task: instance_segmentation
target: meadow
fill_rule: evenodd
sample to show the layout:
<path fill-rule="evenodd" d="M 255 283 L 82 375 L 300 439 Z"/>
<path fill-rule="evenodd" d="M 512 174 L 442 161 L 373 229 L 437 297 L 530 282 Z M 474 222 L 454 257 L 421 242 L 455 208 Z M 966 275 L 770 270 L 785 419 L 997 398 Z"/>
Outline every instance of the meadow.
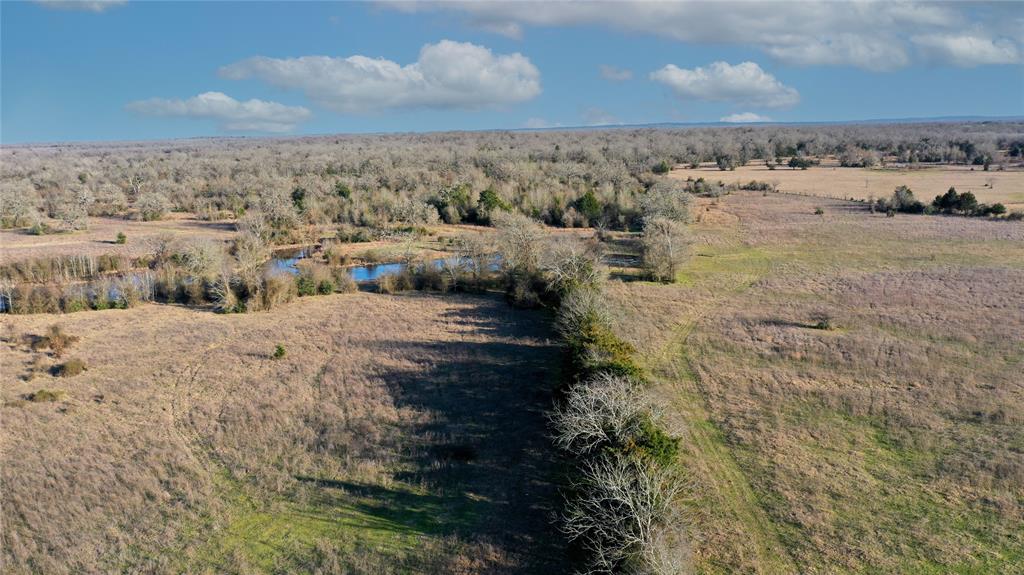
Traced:
<path fill-rule="evenodd" d="M 7 573 L 79 573 L 130 570 L 150 572 L 530 572 L 563 570 L 565 556 L 550 519 L 557 505 L 554 481 L 558 460 L 546 438 L 544 414 L 556 382 L 557 352 L 544 314 L 517 312 L 488 296 L 391 296 L 357 293 L 303 299 L 264 314 L 222 315 L 154 304 L 133 309 L 7 318 L 1 359 L 4 369 L 3 549 Z M 52 351 L 34 350 L 22 337 L 45 334 L 53 323 L 78 340 L 58 359 Z M 72 378 L 50 376 L 50 367 L 74 357 L 86 363 L 85 372 Z M 286 351 L 275 359 L 278 344 Z"/>
<path fill-rule="evenodd" d="M 5 573 L 76 573 L 1013 573 L 1024 559 L 1024 225 L 1020 217 L 1022 124 L 1009 123 L 393 135 L 4 148 L 0 187 L 0 376 L 0 546 Z M 929 206 L 949 185 L 1009 211 L 941 210 Z M 395 272 L 361 284 L 349 275 L 356 265 L 391 263 Z M 921 214 L 900 209 L 898 186 L 913 189 Z M 785 158 L 816 163 L 805 170 L 787 168 Z"/>
<path fill-rule="evenodd" d="M 987 171 L 970 166 L 932 165 L 911 167 L 904 165 L 885 167 L 841 167 L 834 158 L 827 158 L 819 165 L 803 170 L 781 166 L 771 170 L 761 162 L 754 162 L 731 171 L 721 171 L 714 165 L 706 165 L 695 168 L 680 166 L 672 170 L 671 177 L 685 180 L 702 178 L 734 185 L 741 185 L 754 181 L 766 182 L 775 186 L 778 191 L 813 196 L 842 199 L 872 200 L 889 195 L 897 187 L 906 185 L 922 200 L 930 201 L 953 187 L 962 192 L 972 192 L 982 203 L 1003 203 L 1010 211 L 1024 209 L 1024 170 Z"/>
<path fill-rule="evenodd" d="M 1024 476 L 1021 425 L 1024 420 L 1024 304 L 1024 229 L 1019 225 L 961 219 L 871 215 L 850 202 L 768 193 L 737 192 L 697 208 L 706 217 L 694 226 L 693 257 L 672 286 L 629 281 L 613 284 L 620 332 L 639 349 L 658 384 L 653 392 L 672 431 L 683 437 L 681 461 L 693 486 L 683 506 L 696 572 L 827 573 L 1009 573 L 1020 567 L 1024 551 Z"/>

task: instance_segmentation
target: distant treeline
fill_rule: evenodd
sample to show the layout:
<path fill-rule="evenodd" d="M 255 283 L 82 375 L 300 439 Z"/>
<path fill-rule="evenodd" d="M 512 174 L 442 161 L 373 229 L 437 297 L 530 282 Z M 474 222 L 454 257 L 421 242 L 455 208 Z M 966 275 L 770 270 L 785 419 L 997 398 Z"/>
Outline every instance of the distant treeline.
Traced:
<path fill-rule="evenodd" d="M 807 168 L 819 158 L 834 155 L 845 166 L 869 166 L 881 162 L 939 162 L 997 167 L 1021 162 L 1024 151 L 1024 122 L 985 122 L 888 125 L 583 130 L 558 132 L 467 132 L 265 139 L 216 139 L 134 144 L 3 147 L 0 168 L 0 223 L 5 227 L 27 227 L 40 234 L 52 231 L 55 218 L 65 230 L 87 226 L 87 215 L 121 215 L 144 220 L 161 219 L 168 211 L 188 211 L 215 220 L 259 212 L 279 230 L 326 223 L 380 226 L 392 223 L 487 222 L 495 211 L 515 211 L 553 225 L 622 228 L 636 225 L 639 199 L 673 166 L 712 162 L 725 171 L 758 159 L 773 167 Z"/>

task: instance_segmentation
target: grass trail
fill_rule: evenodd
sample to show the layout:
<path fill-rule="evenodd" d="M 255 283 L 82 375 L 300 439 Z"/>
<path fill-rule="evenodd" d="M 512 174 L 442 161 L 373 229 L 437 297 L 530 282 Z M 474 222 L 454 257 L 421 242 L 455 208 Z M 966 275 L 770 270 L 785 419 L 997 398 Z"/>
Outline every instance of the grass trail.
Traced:
<path fill-rule="evenodd" d="M 680 421 L 685 432 L 688 455 L 684 465 L 703 479 L 711 491 L 710 495 L 716 502 L 715 511 L 744 531 L 746 545 L 735 550 L 740 564 L 759 573 L 771 574 L 794 573 L 798 571 L 780 538 L 775 525 L 759 502 L 744 473 L 732 456 L 721 432 L 710 418 L 699 379 L 689 365 L 687 340 L 703 319 L 714 313 L 720 303 L 744 291 L 769 272 L 772 264 L 763 251 L 745 246 L 739 239 L 738 230 L 730 227 L 726 238 L 712 248 L 702 248 L 683 273 L 680 282 L 697 288 L 710 287 L 712 297 L 679 319 L 673 338 L 650 358 L 648 366 L 668 403 L 666 417 Z M 725 572 L 733 570 L 729 565 L 719 565 L 713 560 L 703 560 L 698 549 L 697 566 L 702 572 Z"/>

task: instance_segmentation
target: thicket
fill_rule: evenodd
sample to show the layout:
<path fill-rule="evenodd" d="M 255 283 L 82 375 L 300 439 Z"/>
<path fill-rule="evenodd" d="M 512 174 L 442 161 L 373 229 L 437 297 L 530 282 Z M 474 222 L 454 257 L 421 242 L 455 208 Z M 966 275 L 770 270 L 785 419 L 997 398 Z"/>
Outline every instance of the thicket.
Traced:
<path fill-rule="evenodd" d="M 871 165 L 874 161 L 923 162 L 987 165 L 1018 161 L 1024 125 L 1018 122 L 890 125 L 597 130 L 561 132 L 485 132 L 317 137 L 285 139 L 217 139 L 168 143 L 7 147 L 0 151 L 0 226 L 31 229 L 39 233 L 87 227 L 87 216 L 118 215 L 147 220 L 162 218 L 170 211 L 187 211 L 209 219 L 242 218 L 254 211 L 265 215 L 274 243 L 299 243 L 306 226 L 349 224 L 374 228 L 393 223 L 421 225 L 438 221 L 488 224 L 495 211 L 513 211 L 555 226 L 631 227 L 639 212 L 638 201 L 671 165 L 713 162 L 727 170 L 760 159 L 772 167 L 788 160 L 795 169 L 827 155 L 838 155 L 843 165 Z"/>
<path fill-rule="evenodd" d="M 953 186 L 946 193 L 935 197 L 931 204 L 927 205 L 915 198 L 912 191 L 906 186 L 899 186 L 890 198 L 880 198 L 872 205 L 872 209 L 885 212 L 891 216 L 895 212 L 917 214 L 938 214 L 957 215 L 975 217 L 998 217 L 1007 213 L 1006 207 L 1002 203 L 989 204 L 979 203 L 975 195 L 971 192 L 958 193 Z"/>
<path fill-rule="evenodd" d="M 567 349 L 564 396 L 550 416 L 555 443 L 572 458 L 574 465 L 560 527 L 582 554 L 588 572 L 668 572 L 662 562 L 661 533 L 670 527 L 670 510 L 681 488 L 676 464 L 680 439 L 670 436 L 658 422 L 643 392 L 648 382 L 631 346 L 615 335 L 603 293 L 604 274 L 598 252 L 576 241 L 566 240 L 558 251 L 562 256 L 547 265 L 548 288 L 558 300 L 557 326 Z"/>

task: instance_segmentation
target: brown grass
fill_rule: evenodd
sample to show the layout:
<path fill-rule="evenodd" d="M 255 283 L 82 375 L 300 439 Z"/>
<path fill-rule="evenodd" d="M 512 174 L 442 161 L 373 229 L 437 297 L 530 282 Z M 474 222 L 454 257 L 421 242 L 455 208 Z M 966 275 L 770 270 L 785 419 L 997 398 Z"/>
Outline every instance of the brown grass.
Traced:
<path fill-rule="evenodd" d="M 831 198 L 862 199 L 889 197 L 897 186 L 906 185 L 913 190 L 916 198 L 928 204 L 936 196 L 944 193 L 953 185 L 959 192 L 972 191 L 981 203 L 1003 203 L 1010 211 L 1024 209 L 1024 170 L 984 171 L 977 165 L 973 171 L 970 166 L 930 166 L 913 169 L 901 168 L 842 168 L 834 161 L 824 161 L 821 166 L 802 170 L 780 166 L 771 171 L 759 160 L 732 171 L 722 171 L 712 165 L 693 169 L 681 167 L 670 171 L 670 177 L 684 179 L 702 177 L 711 182 L 721 181 L 727 184 L 746 184 L 753 180 L 778 184 L 778 190 L 782 192 Z"/>
<path fill-rule="evenodd" d="M 163 236 L 227 240 L 235 235 L 233 221 L 212 222 L 201 220 L 188 214 L 172 213 L 162 220 L 147 222 L 111 217 L 89 217 L 89 229 L 41 236 L 32 235 L 23 229 L 0 230 L 0 264 L 15 261 L 33 258 L 69 254 L 95 256 L 114 254 L 137 257 L 152 253 L 157 240 Z M 125 244 L 116 244 L 117 235 L 121 232 L 126 233 L 127 239 Z"/>
<path fill-rule="evenodd" d="M 62 317 L 62 327 L 80 337 L 74 351 L 90 368 L 66 383 L 66 394 L 56 403 L 25 403 L 3 408 L 4 444 L 2 467 L 3 559 L 7 572 L 214 571 L 225 572 L 314 569 L 337 562 L 345 569 L 473 572 L 564 571 L 560 539 L 548 521 L 556 495 L 551 480 L 553 463 L 542 414 L 551 401 L 549 367 L 557 364 L 557 349 L 548 342 L 547 318 L 540 314 L 512 310 L 498 299 L 464 296 L 387 296 L 359 293 L 302 299 L 261 314 L 223 315 L 159 305 Z M 15 378 L 39 355 L 11 334 L 0 352 L 4 400 L 15 401 L 41 387 Z M 9 334 L 42 333 L 53 316 L 8 317 Z M 288 349 L 284 358 L 268 358 L 278 342 Z"/>
<path fill-rule="evenodd" d="M 704 572 L 1012 572 L 1024 553 L 1024 539 L 1019 528 L 1024 515 L 1024 472 L 1019 451 L 1024 442 L 1024 386 L 1019 374 L 1024 352 L 1024 226 L 1015 223 L 921 216 L 883 218 L 843 201 L 741 192 L 701 205 L 732 216 L 708 218 L 693 226 L 696 252 L 674 286 L 638 282 L 611 284 L 610 293 L 618 305 L 619 329 L 649 361 L 666 419 L 683 438 L 683 461 L 695 485 L 682 509 L 690 525 L 695 565 Z M 823 205 L 824 216 L 813 215 L 814 205 Z M 817 329 L 824 316 L 833 329 Z"/>

